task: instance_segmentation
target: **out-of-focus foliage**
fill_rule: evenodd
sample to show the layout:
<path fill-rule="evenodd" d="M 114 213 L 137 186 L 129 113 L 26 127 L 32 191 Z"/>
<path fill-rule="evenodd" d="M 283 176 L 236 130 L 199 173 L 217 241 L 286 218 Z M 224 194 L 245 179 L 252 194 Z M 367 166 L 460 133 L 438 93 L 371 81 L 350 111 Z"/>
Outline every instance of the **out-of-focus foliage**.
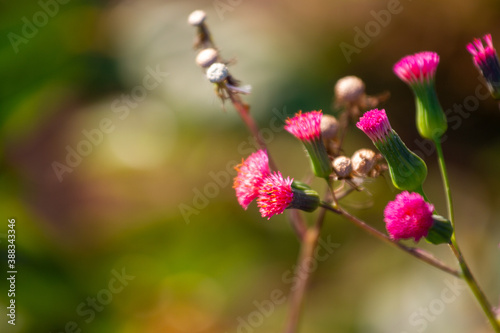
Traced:
<path fill-rule="evenodd" d="M 262 220 L 254 204 L 245 212 L 238 206 L 231 187 L 234 165 L 254 150 L 254 142 L 229 104 L 224 112 L 211 87 L 195 64 L 192 43 L 196 31 L 185 22 L 191 10 L 201 8 L 208 12 L 207 22 L 224 57 L 237 59 L 231 73 L 254 91 L 245 99 L 266 135 L 269 149 L 284 175 L 300 179 L 308 174 L 309 164 L 299 143 L 284 131 L 271 130 L 289 114 L 316 109 L 332 114 L 332 89 L 336 80 L 347 74 L 364 78 L 369 95 L 389 90 L 392 98 L 384 105 L 394 127 L 410 148 L 419 151 L 431 170 L 425 187 L 438 210 L 446 210 L 431 144 L 419 138 L 415 128 L 413 97 L 410 90 L 392 74 L 392 64 L 407 54 L 429 49 L 441 55 L 436 81 L 438 94 L 451 122 L 444 144 L 457 211 L 457 234 L 479 280 L 494 303 L 500 293 L 498 255 L 499 182 L 500 110 L 494 100 L 480 97 L 482 84 L 464 45 L 489 31 L 500 48 L 500 5 L 495 1 L 451 2 L 401 1 L 394 13 L 384 17 L 395 1 L 133 1 L 13 1 L 0 4 L 0 227 L 1 271 L 6 272 L 7 218 L 16 218 L 16 326 L 8 325 L 4 311 L 8 303 L 6 279 L 0 281 L 0 332 L 190 332 L 277 332 L 282 329 L 299 245 L 284 215 Z M 479 308 L 466 289 L 456 289 L 456 300 L 438 303 L 443 290 L 454 285 L 454 279 L 368 237 L 347 222 L 329 214 L 321 238 L 336 249 L 317 264 L 306 300 L 301 332 L 416 332 L 425 326 L 425 332 L 489 332 Z M 383 177 L 344 201 L 348 209 L 382 230 L 382 208 L 397 194 Z M 372 144 L 354 126 L 347 135 L 346 154 Z M 445 247 L 421 244 L 453 263 Z M 433 318 L 422 321 L 421 309 L 430 309 Z M 356 50 L 346 57 L 341 46 L 348 44 Z"/>

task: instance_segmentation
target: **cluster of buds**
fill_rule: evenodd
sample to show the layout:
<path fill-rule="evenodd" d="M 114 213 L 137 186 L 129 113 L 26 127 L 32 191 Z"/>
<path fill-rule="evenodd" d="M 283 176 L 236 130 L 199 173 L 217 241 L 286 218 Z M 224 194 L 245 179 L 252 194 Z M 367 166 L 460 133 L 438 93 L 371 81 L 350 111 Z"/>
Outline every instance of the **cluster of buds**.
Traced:
<path fill-rule="evenodd" d="M 374 152 L 373 150 L 363 148 L 356 151 L 351 157 L 343 156 L 337 156 L 332 163 L 335 174 L 336 180 L 363 178 L 377 178 L 383 171 L 387 170 L 387 166 L 382 155 Z"/>
<path fill-rule="evenodd" d="M 208 80 L 214 85 L 217 96 L 221 99 L 223 103 L 227 99 L 234 99 L 237 94 L 249 94 L 251 90 L 250 86 L 240 87 L 240 83 L 229 72 L 228 66 L 231 64 L 231 61 L 226 61 L 221 58 L 218 50 L 213 41 L 209 30 L 205 22 L 206 18 L 206 13 L 201 10 L 196 10 L 189 15 L 188 19 L 188 23 L 197 28 L 197 33 L 194 44 L 194 48 L 199 50 L 196 60 L 197 65 L 203 69 Z"/>

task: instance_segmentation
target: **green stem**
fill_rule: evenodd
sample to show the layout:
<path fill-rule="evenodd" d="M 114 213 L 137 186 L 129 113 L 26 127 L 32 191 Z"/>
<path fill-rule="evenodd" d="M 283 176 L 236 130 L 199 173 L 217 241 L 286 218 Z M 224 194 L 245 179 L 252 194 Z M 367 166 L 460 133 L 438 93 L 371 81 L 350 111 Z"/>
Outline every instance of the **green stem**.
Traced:
<path fill-rule="evenodd" d="M 441 143 L 439 139 L 435 139 L 434 141 L 436 148 L 438 159 L 440 169 L 443 181 L 443 184 L 447 200 L 448 217 L 454 229 L 455 229 L 453 204 L 451 193 L 451 189 L 449 184 L 449 180 L 446 167 L 442 148 Z"/>
<path fill-rule="evenodd" d="M 453 205 L 450 186 L 441 143 L 439 139 L 435 139 L 434 142 L 436 146 L 439 164 L 447 200 L 448 217 L 454 229 L 451 241 L 450 248 L 458 261 L 462 272 L 462 276 L 468 285 L 470 289 L 479 303 L 495 332 L 500 333 L 500 324 L 497 320 L 493 310 L 486 296 L 478 284 L 465 260 L 456 240 Z"/>

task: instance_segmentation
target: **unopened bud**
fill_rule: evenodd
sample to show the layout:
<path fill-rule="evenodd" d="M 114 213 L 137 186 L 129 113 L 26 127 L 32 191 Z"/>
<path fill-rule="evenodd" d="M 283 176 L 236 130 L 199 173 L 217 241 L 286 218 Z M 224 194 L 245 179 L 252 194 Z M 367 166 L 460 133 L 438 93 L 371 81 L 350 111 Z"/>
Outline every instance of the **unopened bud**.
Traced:
<path fill-rule="evenodd" d="M 219 83 L 225 80 L 228 76 L 228 70 L 226 65 L 221 63 L 213 63 L 208 69 L 206 73 L 206 75 L 209 81 L 213 83 Z"/>
<path fill-rule="evenodd" d="M 355 76 L 347 76 L 338 80 L 334 88 L 335 97 L 338 102 L 341 103 L 355 102 L 359 100 L 365 93 L 365 85 L 363 81 L 359 78 Z"/>
<path fill-rule="evenodd" d="M 196 58 L 196 62 L 200 67 L 205 68 L 209 67 L 210 66 L 217 61 L 218 55 L 218 51 L 212 48 L 208 48 L 199 52 Z"/>
<path fill-rule="evenodd" d="M 338 179 L 342 179 L 349 178 L 352 171 L 351 159 L 345 156 L 340 156 L 336 158 L 335 158 L 332 164 L 335 172 L 337 174 L 338 178 Z"/>
<path fill-rule="evenodd" d="M 206 13 L 202 10 L 195 10 L 189 15 L 188 19 L 188 23 L 193 26 L 198 26 L 202 24 L 206 18 Z"/>
<path fill-rule="evenodd" d="M 336 138 L 338 133 L 339 125 L 337 120 L 334 116 L 323 114 L 320 125 L 321 132 L 322 138 L 327 140 Z"/>
<path fill-rule="evenodd" d="M 366 177 L 375 166 L 377 161 L 376 153 L 369 149 L 359 149 L 352 155 L 351 160 L 352 164 L 353 172 L 356 176 Z"/>

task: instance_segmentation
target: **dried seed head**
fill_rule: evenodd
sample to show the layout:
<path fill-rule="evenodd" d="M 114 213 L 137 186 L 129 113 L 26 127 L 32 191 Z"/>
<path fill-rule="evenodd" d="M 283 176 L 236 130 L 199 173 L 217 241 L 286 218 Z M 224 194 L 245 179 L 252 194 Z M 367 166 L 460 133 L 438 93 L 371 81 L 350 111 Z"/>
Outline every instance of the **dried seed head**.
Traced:
<path fill-rule="evenodd" d="M 228 76 L 228 69 L 226 65 L 221 63 L 213 63 L 208 69 L 206 73 L 206 75 L 209 81 L 213 83 L 219 83 L 225 80 Z"/>
<path fill-rule="evenodd" d="M 375 166 L 377 162 L 377 157 L 375 152 L 369 149 L 359 149 L 352 155 L 351 159 L 352 163 L 353 173 L 357 175 L 357 176 L 366 177 Z"/>
<path fill-rule="evenodd" d="M 363 81 L 359 78 L 355 76 L 347 76 L 338 80 L 334 88 L 335 97 L 338 102 L 341 103 L 355 102 L 359 100 L 365 93 L 365 85 Z"/>
<path fill-rule="evenodd" d="M 337 174 L 338 178 L 338 179 L 342 179 L 349 178 L 352 171 L 351 159 L 345 156 L 340 156 L 336 158 L 335 158 L 332 164 L 335 172 Z"/>
<path fill-rule="evenodd" d="M 196 62 L 200 67 L 205 68 L 209 67 L 211 65 L 216 62 L 218 57 L 218 51 L 212 48 L 208 48 L 199 52 L 196 58 Z"/>
<path fill-rule="evenodd" d="M 321 127 L 321 132 L 323 139 L 329 140 L 330 139 L 335 139 L 338 133 L 339 125 L 337 119 L 333 116 L 324 114 L 321 120 L 320 129 Z"/>
<path fill-rule="evenodd" d="M 202 24 L 206 18 L 206 13 L 202 10 L 195 10 L 189 15 L 188 19 L 188 23 L 193 26 L 198 26 Z"/>

